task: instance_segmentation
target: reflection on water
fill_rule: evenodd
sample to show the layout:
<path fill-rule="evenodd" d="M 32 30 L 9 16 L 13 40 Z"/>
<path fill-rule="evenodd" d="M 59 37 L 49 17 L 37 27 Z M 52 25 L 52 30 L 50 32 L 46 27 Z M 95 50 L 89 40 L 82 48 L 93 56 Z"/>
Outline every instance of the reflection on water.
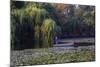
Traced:
<path fill-rule="evenodd" d="M 79 47 L 90 46 L 95 45 L 95 40 L 94 42 L 92 38 L 92 41 L 88 39 L 87 41 L 87 39 L 83 40 L 81 39 L 79 40 L 75 41 L 77 40 L 72 40 L 68 42 L 67 39 L 65 42 L 64 40 L 60 41 L 57 40 L 56 45 L 55 43 L 55 47 Z"/>

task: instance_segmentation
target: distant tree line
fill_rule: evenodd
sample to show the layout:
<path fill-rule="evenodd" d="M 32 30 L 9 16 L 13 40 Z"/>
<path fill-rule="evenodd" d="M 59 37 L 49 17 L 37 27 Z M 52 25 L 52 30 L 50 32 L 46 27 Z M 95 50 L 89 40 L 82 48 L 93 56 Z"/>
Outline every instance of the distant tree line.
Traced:
<path fill-rule="evenodd" d="M 62 29 L 62 35 L 63 33 L 62 37 L 64 35 L 68 36 L 72 35 L 73 36 L 95 36 L 95 7 L 90 5 L 86 6 L 88 5 L 71 5 L 67 4 L 69 5 L 63 4 L 55 4 L 54 6 L 55 10 L 55 14 L 57 18 L 58 22 L 58 25 L 59 23 Z"/>

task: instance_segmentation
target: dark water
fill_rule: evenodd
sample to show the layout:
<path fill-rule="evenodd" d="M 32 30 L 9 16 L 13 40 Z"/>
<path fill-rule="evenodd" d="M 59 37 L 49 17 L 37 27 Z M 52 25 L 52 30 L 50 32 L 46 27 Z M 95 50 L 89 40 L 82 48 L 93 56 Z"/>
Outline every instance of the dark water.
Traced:
<path fill-rule="evenodd" d="M 81 47 L 86 46 L 90 46 L 95 45 L 95 38 L 93 37 L 89 37 L 91 38 L 71 38 L 63 39 L 59 39 L 57 44 L 54 45 L 57 47 L 80 47 L 83 46 Z"/>

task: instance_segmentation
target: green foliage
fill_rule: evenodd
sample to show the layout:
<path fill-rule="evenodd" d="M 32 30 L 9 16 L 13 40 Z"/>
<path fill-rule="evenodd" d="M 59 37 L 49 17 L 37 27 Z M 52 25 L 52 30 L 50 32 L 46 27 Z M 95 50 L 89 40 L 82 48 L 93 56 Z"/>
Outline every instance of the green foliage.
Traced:
<path fill-rule="evenodd" d="M 94 24 L 95 20 L 93 19 L 95 14 L 94 15 L 94 11 L 90 11 L 92 12 L 88 11 L 83 14 L 84 22 L 89 26 L 90 26 L 94 27 L 95 23 Z"/>
<path fill-rule="evenodd" d="M 78 35 L 85 36 L 83 35 L 88 36 L 94 36 L 95 34 L 95 14 L 94 7 L 92 6 L 83 6 L 81 5 L 77 8 L 72 10 L 74 10 L 74 15 L 71 17 L 69 14 L 67 21 L 63 26 L 62 29 L 63 27 L 63 31 L 69 33 L 70 36 L 70 34 L 75 35 L 75 34 Z"/>
<path fill-rule="evenodd" d="M 35 23 L 34 24 L 35 28 L 34 26 L 34 33 L 35 31 L 34 35 L 35 43 L 35 47 L 37 48 L 41 47 L 39 46 L 40 44 L 40 35 L 41 37 L 40 30 L 40 26 L 41 26 L 44 19 L 47 18 L 47 14 L 48 14 L 46 10 L 44 9 L 39 8 L 34 6 L 33 4 L 31 7 L 26 9 L 27 12 L 29 12 L 30 17 L 34 18 Z"/>
<path fill-rule="evenodd" d="M 62 30 L 60 26 L 56 25 L 56 30 L 55 28 L 56 36 L 60 37 L 61 33 L 62 35 Z"/>
<path fill-rule="evenodd" d="M 51 45 L 51 40 L 53 36 L 55 31 L 56 25 L 55 21 L 54 21 L 51 19 L 48 19 L 44 20 L 44 21 L 41 27 L 42 34 L 43 40 L 43 47 L 50 47 Z"/>
<path fill-rule="evenodd" d="M 21 48 L 25 46 L 23 42 L 21 41 L 28 42 L 25 40 L 29 40 L 28 39 L 25 34 L 26 33 L 27 33 L 27 36 L 32 36 L 32 41 L 34 38 L 34 43 L 30 43 L 33 44 L 34 44 L 34 48 L 45 47 L 50 47 L 51 41 L 51 39 L 53 35 L 50 34 L 52 33 L 56 30 L 54 30 L 55 26 L 56 23 L 51 19 L 44 20 L 47 18 L 48 18 L 48 12 L 44 9 L 40 7 L 42 6 L 38 5 L 40 4 L 34 3 L 30 5 L 29 4 L 26 8 L 18 9 L 13 9 L 11 12 L 11 14 L 12 18 L 10 19 L 15 20 L 11 22 L 16 24 L 15 25 L 15 26 L 13 24 L 11 25 L 15 27 L 15 28 L 14 32 L 12 29 L 13 33 L 12 32 L 13 37 L 12 39 L 14 39 L 13 43 L 14 41 L 19 48 L 21 46 L 22 46 Z M 22 31 L 28 27 L 24 25 L 26 24 L 29 25 L 31 32 L 24 31 Z M 46 44 L 49 46 L 42 46 L 41 43 L 41 39 L 44 39 L 43 41 L 44 43 L 42 44 Z M 41 35 L 43 32 L 43 35 L 47 33 L 46 32 L 48 32 L 45 38 L 43 38 L 45 37 L 41 38 L 43 36 Z M 43 29 L 42 29 L 42 33 L 41 31 L 41 28 L 45 28 L 44 29 L 45 31 L 44 33 Z M 18 24 L 19 28 L 18 30 L 16 26 L 16 25 Z M 19 32 L 17 35 L 16 31 L 17 29 Z M 28 35 L 29 34 L 31 33 L 31 35 Z M 16 35 L 13 35 L 15 34 L 16 32 Z M 18 39 L 19 41 L 19 42 L 17 41 Z M 19 46 L 18 46 L 18 45 L 19 43 Z M 42 24 L 42 27 L 41 26 Z"/>
<path fill-rule="evenodd" d="M 39 37 L 40 29 L 38 25 L 37 26 L 36 25 L 34 29 L 35 31 L 34 36 L 35 42 L 35 46 L 34 44 L 35 48 L 39 48 L 40 47 L 39 44 Z"/>

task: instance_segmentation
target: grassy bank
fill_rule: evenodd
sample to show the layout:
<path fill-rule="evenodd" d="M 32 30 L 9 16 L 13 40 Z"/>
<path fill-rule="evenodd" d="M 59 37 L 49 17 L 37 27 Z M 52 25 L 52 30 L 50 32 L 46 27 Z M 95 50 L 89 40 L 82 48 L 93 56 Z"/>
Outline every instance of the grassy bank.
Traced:
<path fill-rule="evenodd" d="M 95 52 L 93 47 L 83 47 L 79 48 L 50 48 L 36 49 L 32 49 L 20 51 L 17 51 L 18 52 L 16 53 L 16 51 L 14 51 L 16 54 L 15 56 L 17 57 L 17 61 L 14 61 L 15 59 L 12 59 L 13 61 L 12 63 L 14 63 L 14 65 L 19 65 L 17 66 L 22 65 L 36 65 L 45 64 L 49 64 L 64 63 L 75 62 L 79 62 L 94 61 L 95 59 Z M 14 54 L 12 53 L 13 54 L 12 57 L 14 57 Z M 19 54 L 17 54 L 17 53 L 21 53 Z"/>

